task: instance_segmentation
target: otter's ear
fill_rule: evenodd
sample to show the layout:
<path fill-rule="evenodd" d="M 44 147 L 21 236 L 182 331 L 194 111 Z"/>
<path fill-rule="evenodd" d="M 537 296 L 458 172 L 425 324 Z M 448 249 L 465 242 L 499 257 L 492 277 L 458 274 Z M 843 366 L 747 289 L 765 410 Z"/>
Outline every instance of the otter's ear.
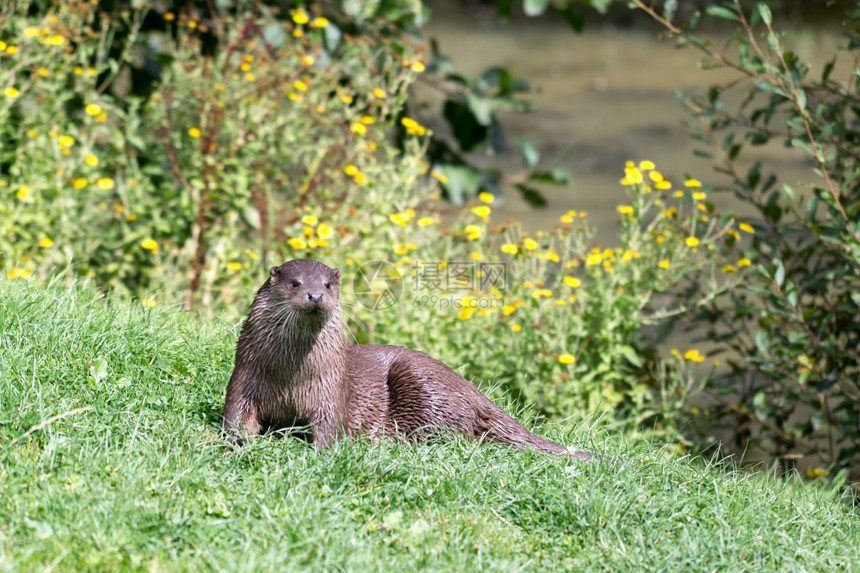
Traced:
<path fill-rule="evenodd" d="M 281 268 L 277 266 L 275 266 L 270 269 L 270 279 L 274 281 L 276 281 L 280 276 L 281 272 Z"/>
<path fill-rule="evenodd" d="M 339 284 L 340 283 L 341 275 L 340 269 L 334 269 L 334 271 L 332 274 L 332 280 L 338 283 Z"/>

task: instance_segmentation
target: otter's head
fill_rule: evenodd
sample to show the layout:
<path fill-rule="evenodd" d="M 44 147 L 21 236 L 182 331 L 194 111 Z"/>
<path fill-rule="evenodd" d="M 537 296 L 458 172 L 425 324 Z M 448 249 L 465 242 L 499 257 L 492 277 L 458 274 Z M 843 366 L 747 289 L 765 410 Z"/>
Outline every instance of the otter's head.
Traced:
<path fill-rule="evenodd" d="M 270 294 L 275 294 L 279 304 L 284 304 L 288 306 L 295 312 L 319 315 L 327 315 L 333 312 L 338 308 L 340 280 L 340 269 L 332 269 L 323 264 L 316 261 L 305 259 L 296 259 L 271 268 L 270 276 L 267 282 Z"/>

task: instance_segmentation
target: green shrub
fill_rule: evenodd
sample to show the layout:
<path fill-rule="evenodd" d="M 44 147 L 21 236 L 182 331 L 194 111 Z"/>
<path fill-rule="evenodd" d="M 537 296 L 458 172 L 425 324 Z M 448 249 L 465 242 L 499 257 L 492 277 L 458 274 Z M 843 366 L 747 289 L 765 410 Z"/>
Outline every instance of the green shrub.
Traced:
<path fill-rule="evenodd" d="M 712 147 L 705 153 L 714 160 L 716 169 L 731 176 L 732 184 L 728 190 L 754 208 L 756 215 L 748 223 L 755 232 L 748 253 L 756 272 L 748 274 L 742 289 L 732 290 L 728 299 L 712 305 L 700 318 L 708 322 L 710 337 L 731 351 L 730 372 L 722 378 L 714 395 L 718 405 L 712 413 L 731 426 L 737 448 L 759 446 L 791 465 L 793 459 L 810 456 L 810 476 L 828 472 L 814 464 L 831 468 L 860 467 L 860 315 L 860 192 L 858 188 L 858 83 L 856 59 L 860 38 L 857 34 L 860 12 L 847 14 L 846 43 L 839 49 L 853 60 L 843 77 L 837 77 L 837 55 L 818 73 L 785 46 L 783 35 L 773 29 L 771 11 L 764 2 L 747 12 L 736 2 L 708 8 L 708 14 L 736 22 L 739 32 L 731 37 L 732 49 L 715 50 L 691 31 L 651 12 L 672 35 L 704 52 L 707 66 L 731 67 L 737 77 L 684 100 L 694 119 L 689 123 L 697 140 Z M 807 182 L 782 181 L 759 162 L 744 172 L 738 164 L 746 147 L 766 144 L 774 140 L 804 152 L 810 167 Z M 729 89 L 746 91 L 740 106 L 733 108 L 722 98 Z"/>

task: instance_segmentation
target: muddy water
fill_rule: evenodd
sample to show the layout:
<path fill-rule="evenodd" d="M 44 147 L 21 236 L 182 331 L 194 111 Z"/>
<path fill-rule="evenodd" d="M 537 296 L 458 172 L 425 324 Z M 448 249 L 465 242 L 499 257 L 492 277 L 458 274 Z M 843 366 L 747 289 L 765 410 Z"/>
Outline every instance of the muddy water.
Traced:
<path fill-rule="evenodd" d="M 682 121 L 687 117 L 674 91 L 706 90 L 711 84 L 734 76 L 722 70 L 698 71 L 701 55 L 691 48 L 677 49 L 671 41 L 659 39 L 659 29 L 644 18 L 630 28 L 590 21 L 583 34 L 575 34 L 561 21 L 520 18 L 507 25 L 499 23 L 491 7 L 467 5 L 463 2 L 433 2 L 433 18 L 424 30 L 427 37 L 436 37 L 444 54 L 452 58 L 459 71 L 475 76 L 493 64 L 508 68 L 515 76 L 529 79 L 541 92 L 531 96 L 535 110 L 525 114 L 508 113 L 502 116 L 510 148 L 501 157 L 489 158 L 473 153 L 478 164 L 501 166 L 508 174 L 515 173 L 521 164 L 515 145 L 516 137 L 527 137 L 537 144 L 542 154 L 540 168 L 563 167 L 571 173 L 572 181 L 567 187 L 543 187 L 550 206 L 536 210 L 521 200 L 515 190 L 508 190 L 496 213 L 521 220 L 529 230 L 548 228 L 568 209 L 586 210 L 598 231 L 597 241 L 610 245 L 615 241 L 616 207 L 626 196 L 619 184 L 625 161 L 651 159 L 668 179 L 679 183 L 686 172 L 707 183 L 718 185 L 728 180 L 713 171 L 710 161 L 694 157 L 691 151 L 699 145 L 686 134 Z M 840 38 L 838 19 L 806 28 L 790 24 L 786 42 L 813 66 L 813 75 L 818 75 Z M 815 178 L 805 155 L 777 144 L 745 150 L 743 166 L 760 159 L 768 170 L 778 173 L 782 181 L 793 184 Z M 717 209 L 744 213 L 744 205 L 726 193 L 716 196 Z M 432 91 L 425 88 L 418 93 L 419 100 L 439 101 Z M 726 34 L 711 34 L 716 46 L 722 46 Z"/>

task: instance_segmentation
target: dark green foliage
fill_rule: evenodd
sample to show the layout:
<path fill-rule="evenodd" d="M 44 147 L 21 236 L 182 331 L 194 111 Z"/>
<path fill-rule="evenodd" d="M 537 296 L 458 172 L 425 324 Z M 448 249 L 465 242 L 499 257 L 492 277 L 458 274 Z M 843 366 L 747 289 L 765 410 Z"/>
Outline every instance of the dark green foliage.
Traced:
<path fill-rule="evenodd" d="M 708 65 L 728 67 L 736 71 L 736 78 L 705 93 L 682 98 L 695 119 L 688 124 L 697 140 L 710 146 L 716 169 L 730 176 L 733 184 L 725 189 L 752 207 L 757 215 L 749 221 L 756 230 L 748 245 L 748 256 L 758 272 L 749 274 L 745 288 L 736 290 L 699 318 L 710 323 L 708 336 L 730 350 L 730 371 L 717 387 L 719 406 L 713 413 L 733 427 L 735 444 L 742 449 L 758 445 L 777 458 L 809 457 L 812 462 L 831 468 L 860 468 L 860 223 L 860 139 L 857 134 L 860 112 L 856 61 L 860 40 L 857 35 L 860 13 L 847 14 L 846 44 L 821 71 L 814 70 L 785 46 L 790 39 L 772 29 L 772 11 L 764 2 L 745 10 L 736 2 L 709 6 L 706 14 L 736 21 L 740 27 L 729 48 L 718 52 L 692 33 L 661 20 L 677 37 L 705 52 Z M 745 147 L 776 142 L 798 149 L 798 159 L 810 165 L 807 181 L 782 181 L 762 163 L 745 170 L 739 166 Z M 748 92 L 740 105 L 733 109 L 722 97 L 730 87 Z M 725 55 L 737 52 L 736 60 Z"/>

